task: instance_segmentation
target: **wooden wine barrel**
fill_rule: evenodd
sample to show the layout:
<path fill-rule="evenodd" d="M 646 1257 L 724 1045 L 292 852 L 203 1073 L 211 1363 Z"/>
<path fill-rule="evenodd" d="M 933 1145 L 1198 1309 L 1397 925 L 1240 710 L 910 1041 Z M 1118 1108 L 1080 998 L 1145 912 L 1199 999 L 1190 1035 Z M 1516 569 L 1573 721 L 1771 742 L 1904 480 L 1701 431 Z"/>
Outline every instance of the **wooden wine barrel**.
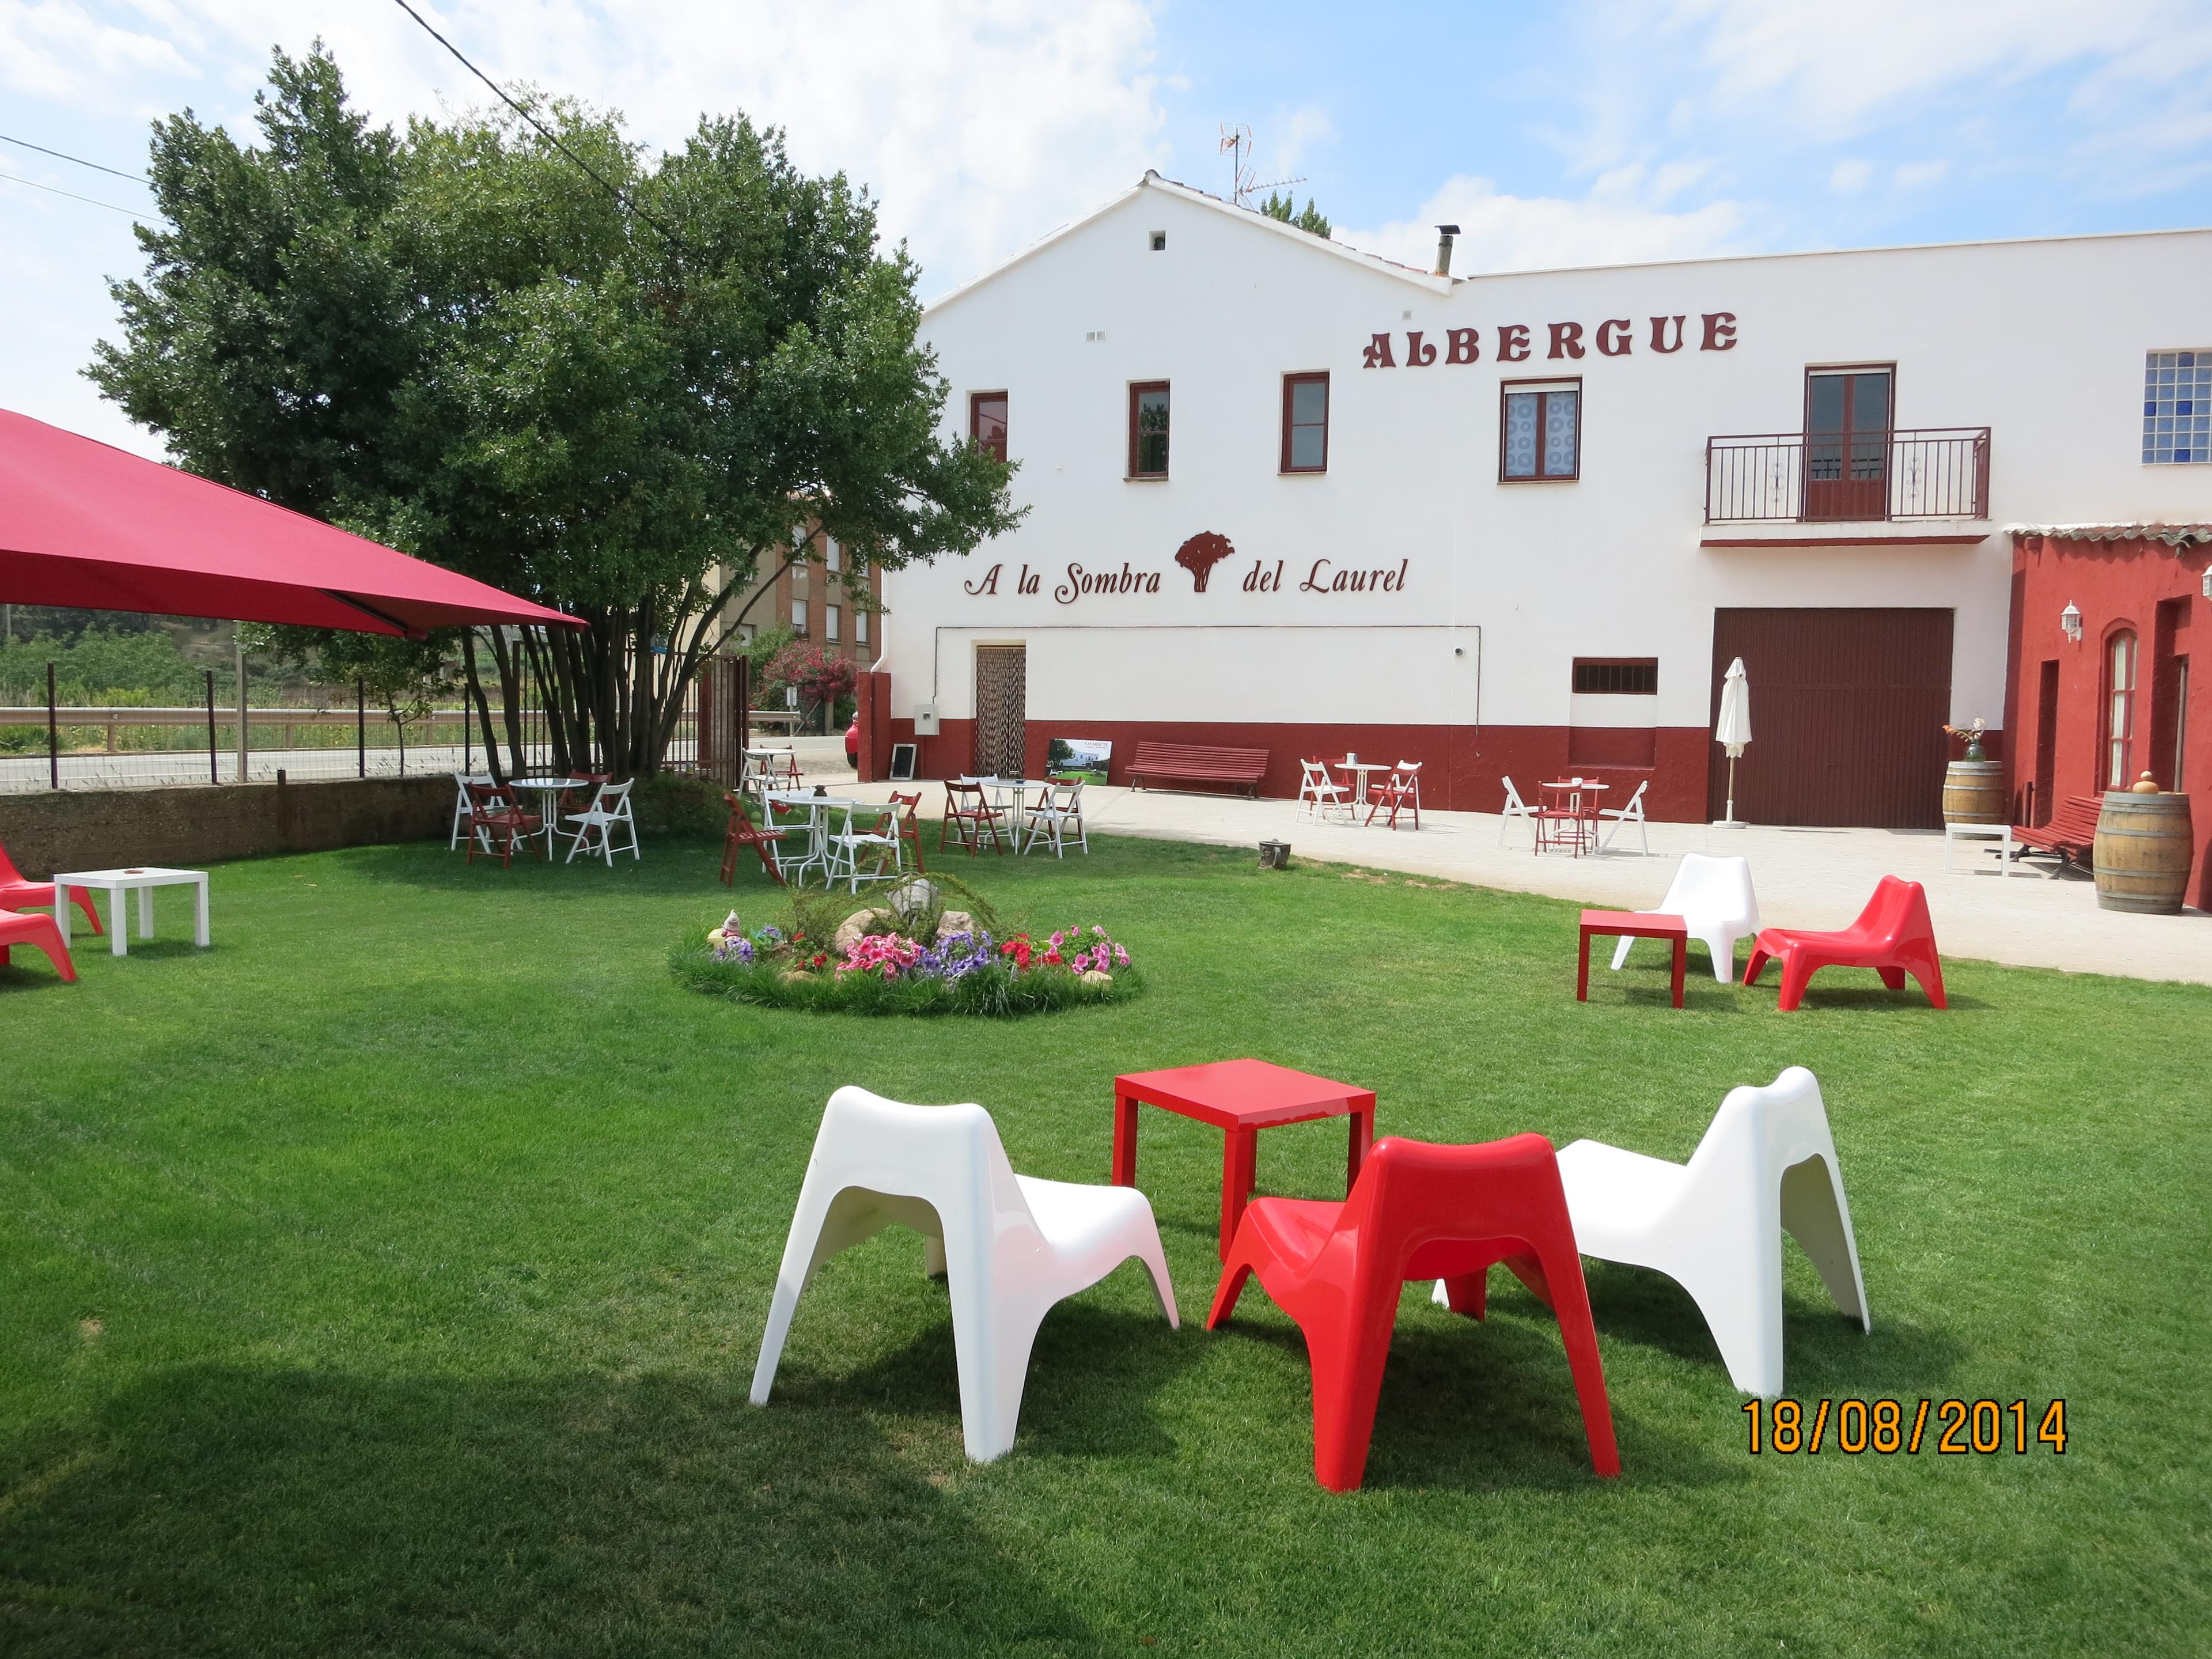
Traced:
<path fill-rule="evenodd" d="M 1950 761 L 1942 791 L 1942 814 L 1947 823 L 2002 824 L 2008 821 L 2007 804 L 2003 787 L 2002 762 L 1954 760 Z"/>
<path fill-rule="evenodd" d="M 2191 864 L 2193 841 L 2190 798 L 2185 793 L 2136 793 L 2113 789 L 2104 795 L 2094 843 L 2094 878 L 2100 908 L 2145 914 L 2174 914 L 2181 908 Z"/>

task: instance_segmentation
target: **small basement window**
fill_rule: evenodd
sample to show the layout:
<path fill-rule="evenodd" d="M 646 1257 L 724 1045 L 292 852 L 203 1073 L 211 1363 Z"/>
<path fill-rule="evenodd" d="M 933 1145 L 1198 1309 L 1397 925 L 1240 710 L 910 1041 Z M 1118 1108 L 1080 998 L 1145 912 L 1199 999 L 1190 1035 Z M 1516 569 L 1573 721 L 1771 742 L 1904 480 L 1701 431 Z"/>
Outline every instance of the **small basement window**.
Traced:
<path fill-rule="evenodd" d="M 1572 691 L 1577 695 L 1607 695 L 1656 696 L 1657 665 L 1656 659 L 1576 659 L 1573 663 Z"/>
<path fill-rule="evenodd" d="M 1167 234 L 1163 230 L 1155 230 L 1150 234 L 1150 251 L 1158 252 L 1166 251 L 1167 244 Z"/>

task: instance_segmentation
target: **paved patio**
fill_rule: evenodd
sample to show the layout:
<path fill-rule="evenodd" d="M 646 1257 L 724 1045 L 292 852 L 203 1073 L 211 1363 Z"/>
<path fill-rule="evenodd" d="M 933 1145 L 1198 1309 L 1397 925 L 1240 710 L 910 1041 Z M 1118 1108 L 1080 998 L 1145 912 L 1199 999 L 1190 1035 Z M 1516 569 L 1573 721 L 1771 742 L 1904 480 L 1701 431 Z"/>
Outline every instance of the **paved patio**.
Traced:
<path fill-rule="evenodd" d="M 1944 953 L 2016 964 L 2212 985 L 2212 915 L 2144 916 L 2100 909 L 2091 880 L 2071 872 L 2053 878 L 2041 861 L 2000 878 L 1990 842 L 1956 843 L 1956 873 L 1946 873 L 1941 832 L 1756 827 L 1729 831 L 1698 824 L 1650 823 L 1650 857 L 1638 854 L 1632 825 L 1615 839 L 1615 851 L 1599 856 L 1533 855 L 1527 826 L 1515 823 L 1499 847 L 1502 821 L 1496 814 L 1424 811 L 1420 831 L 1316 823 L 1296 814 L 1291 801 L 1092 787 L 1084 797 L 1091 830 L 1253 848 L 1264 837 L 1291 842 L 1294 856 L 1507 890 L 1535 892 L 1609 908 L 1656 908 L 1668 884 L 1673 859 L 1686 851 L 1748 857 L 1767 925 L 1838 928 L 1852 921 L 1882 874 L 1893 873 L 1923 883 Z M 853 777 L 840 755 L 805 758 L 810 781 Z M 942 785 L 923 782 L 925 816 L 941 810 Z M 857 799 L 883 799 L 890 785 L 848 786 Z"/>

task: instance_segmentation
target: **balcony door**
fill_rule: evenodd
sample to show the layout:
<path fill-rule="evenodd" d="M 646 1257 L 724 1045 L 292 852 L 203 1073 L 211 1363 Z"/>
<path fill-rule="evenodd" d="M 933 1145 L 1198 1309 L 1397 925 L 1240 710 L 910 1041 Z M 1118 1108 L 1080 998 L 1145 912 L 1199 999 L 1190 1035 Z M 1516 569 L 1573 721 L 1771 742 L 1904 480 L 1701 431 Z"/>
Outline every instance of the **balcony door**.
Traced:
<path fill-rule="evenodd" d="M 1892 369 L 1880 368 L 1808 371 L 1806 401 L 1804 519 L 1814 520 L 1881 520 L 1888 518 L 1887 462 L 1893 420 Z"/>

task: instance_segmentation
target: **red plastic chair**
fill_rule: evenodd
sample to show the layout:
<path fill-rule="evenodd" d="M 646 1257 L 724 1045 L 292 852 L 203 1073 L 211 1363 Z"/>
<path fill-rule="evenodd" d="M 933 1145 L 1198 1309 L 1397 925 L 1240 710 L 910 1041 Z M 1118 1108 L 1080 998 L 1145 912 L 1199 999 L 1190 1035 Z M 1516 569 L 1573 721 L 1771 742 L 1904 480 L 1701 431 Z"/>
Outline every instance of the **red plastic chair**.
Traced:
<path fill-rule="evenodd" d="M 1885 875 L 1862 914 L 1849 929 L 1833 932 L 1768 928 L 1757 934 L 1742 984 L 1752 987 L 1770 959 L 1780 959 L 1783 968 L 1778 1007 L 1781 1012 L 1796 1010 L 1812 975 L 1826 967 L 1844 966 L 1875 969 L 1887 989 L 1901 990 L 1908 973 L 1918 982 L 1936 1010 L 1948 1008 L 1938 952 L 1923 887 L 1917 883 Z"/>
<path fill-rule="evenodd" d="M 3 847 L 0 847 L 0 910 L 9 911 L 52 907 L 57 901 L 54 884 L 32 881 L 23 877 L 13 864 Z M 86 888 L 71 886 L 68 898 L 82 911 L 94 935 L 103 933 L 100 919 Z"/>
<path fill-rule="evenodd" d="M 1206 1324 L 1212 1330 L 1226 1323 L 1251 1273 L 1305 1334 L 1313 1376 L 1316 1475 L 1322 1486 L 1340 1492 L 1361 1485 L 1402 1284 L 1443 1278 L 1454 1311 L 1482 1318 L 1487 1269 L 1501 1261 L 1557 1314 L 1573 1377 L 1594 1466 L 1601 1477 L 1619 1474 L 1618 1450 L 1581 1265 L 1552 1145 L 1540 1134 L 1525 1133 L 1492 1143 L 1457 1147 L 1388 1137 L 1370 1149 L 1349 1196 L 1343 1203 L 1265 1197 L 1252 1201 L 1238 1224 Z"/>
<path fill-rule="evenodd" d="M 43 951 L 64 981 L 75 982 L 77 975 L 67 947 L 63 944 L 58 926 L 51 915 L 0 914 L 0 966 L 8 966 L 12 945 L 24 943 Z"/>

